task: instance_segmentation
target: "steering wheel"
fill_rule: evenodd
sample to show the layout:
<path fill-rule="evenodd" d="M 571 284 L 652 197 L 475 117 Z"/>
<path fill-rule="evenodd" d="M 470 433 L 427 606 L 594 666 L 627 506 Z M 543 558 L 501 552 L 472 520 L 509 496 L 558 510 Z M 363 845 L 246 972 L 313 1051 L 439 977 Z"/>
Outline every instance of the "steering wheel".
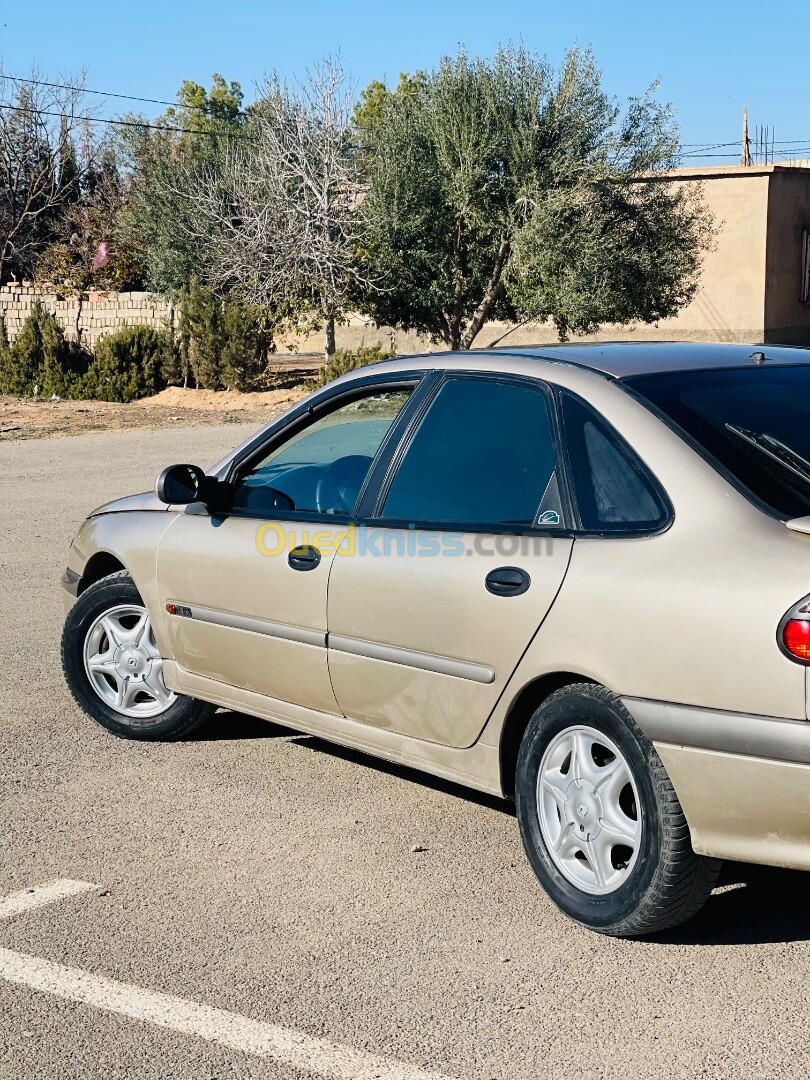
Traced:
<path fill-rule="evenodd" d="M 283 513 L 296 509 L 294 501 L 285 493 L 269 485 L 261 485 L 255 486 L 245 485 L 236 488 L 232 504 L 232 509 L 247 510 L 269 514 L 279 512 Z"/>
<path fill-rule="evenodd" d="M 318 478 L 315 491 L 315 506 L 319 513 L 351 513 L 364 480 L 372 463 L 372 458 L 365 455 L 348 455 L 332 462 L 321 472 Z"/>

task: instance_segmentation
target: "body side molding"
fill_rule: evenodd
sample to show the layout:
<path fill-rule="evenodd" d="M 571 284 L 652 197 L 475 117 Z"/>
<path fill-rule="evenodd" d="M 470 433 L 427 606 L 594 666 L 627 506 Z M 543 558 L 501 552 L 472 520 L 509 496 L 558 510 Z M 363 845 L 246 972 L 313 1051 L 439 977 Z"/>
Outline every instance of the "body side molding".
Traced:
<path fill-rule="evenodd" d="M 625 696 L 622 701 L 646 736 L 654 742 L 804 764 L 810 763 L 810 723 L 805 721 L 722 711 Z"/>
<path fill-rule="evenodd" d="M 174 607 L 178 617 L 264 635 L 336 651 L 437 673 L 484 684 L 492 683 L 495 678 L 495 671 L 487 666 L 440 655 L 345 636 L 328 634 L 323 631 L 178 601 L 169 601 L 167 607 Z"/>
<path fill-rule="evenodd" d="M 322 648 L 326 648 L 326 632 L 275 621 L 224 611 L 195 604 L 189 604 L 178 601 L 169 601 L 167 607 L 171 605 L 190 611 L 190 616 L 179 617 L 189 617 L 196 621 L 210 623 L 234 629 L 242 630 L 310 645 Z"/>
<path fill-rule="evenodd" d="M 493 669 L 483 665 L 430 653 L 334 634 L 329 634 L 328 641 L 329 649 L 336 651 L 433 672 L 471 681 L 487 684 L 494 682 L 495 674 Z"/>

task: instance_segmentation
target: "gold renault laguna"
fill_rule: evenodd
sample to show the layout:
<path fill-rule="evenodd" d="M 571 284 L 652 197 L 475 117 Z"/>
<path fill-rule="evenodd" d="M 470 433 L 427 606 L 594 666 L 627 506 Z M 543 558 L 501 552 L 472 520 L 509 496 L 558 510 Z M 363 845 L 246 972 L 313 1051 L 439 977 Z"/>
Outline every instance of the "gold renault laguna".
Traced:
<path fill-rule="evenodd" d="M 687 919 L 705 903 L 725 858 L 810 870 L 810 351 L 780 347 L 668 344 L 610 344 L 439 354 L 397 359 L 349 374 L 318 391 L 245 442 L 207 472 L 190 463 L 171 466 L 159 476 L 155 493 L 128 497 L 94 510 L 76 534 L 63 580 L 68 610 L 61 647 L 65 677 L 78 704 L 110 732 L 134 739 L 182 739 L 216 706 L 240 710 L 512 799 L 528 859 L 543 888 L 567 916 L 596 931 L 623 937 L 652 933 Z"/>

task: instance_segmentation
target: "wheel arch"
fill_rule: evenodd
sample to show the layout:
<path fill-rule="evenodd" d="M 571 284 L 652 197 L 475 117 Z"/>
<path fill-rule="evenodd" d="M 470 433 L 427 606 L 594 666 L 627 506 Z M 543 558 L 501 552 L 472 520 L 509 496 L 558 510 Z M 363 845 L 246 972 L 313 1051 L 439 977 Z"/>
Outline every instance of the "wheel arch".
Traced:
<path fill-rule="evenodd" d="M 525 731 L 534 712 L 551 694 L 566 686 L 581 683 L 599 684 L 593 678 L 579 673 L 567 671 L 545 673 L 525 685 L 517 695 L 511 705 L 502 728 L 499 747 L 499 764 L 501 789 L 506 798 L 513 800 L 516 767 L 520 745 Z"/>
<path fill-rule="evenodd" d="M 97 551 L 91 557 L 86 564 L 78 585 L 77 596 L 82 594 L 90 585 L 111 574 L 128 569 L 116 556 L 107 551 Z"/>

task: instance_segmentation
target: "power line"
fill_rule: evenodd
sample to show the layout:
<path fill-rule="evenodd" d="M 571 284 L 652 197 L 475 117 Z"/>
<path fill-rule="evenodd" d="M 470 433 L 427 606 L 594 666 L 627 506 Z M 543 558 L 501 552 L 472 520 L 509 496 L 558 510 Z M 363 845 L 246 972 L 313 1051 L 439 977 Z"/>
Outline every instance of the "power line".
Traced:
<path fill-rule="evenodd" d="M 173 102 L 134 95 L 112 92 L 107 92 L 94 89 L 46 80 L 18 77 L 0 73 L 0 79 L 28 85 L 42 86 L 104 97 L 120 99 L 144 103 L 164 105 L 176 108 L 186 108 L 204 111 L 204 106 L 189 104 L 180 105 L 177 101 Z"/>
<path fill-rule="evenodd" d="M 39 116 L 48 116 L 66 120 L 71 119 L 77 122 L 98 123 L 122 127 L 144 129 L 183 134 L 219 138 L 240 138 L 244 137 L 241 133 L 225 131 L 208 131 L 164 125 L 132 120 L 96 117 L 84 115 L 77 116 L 62 112 L 32 108 L 4 103 L 0 103 L 0 109 L 24 113 L 36 112 Z"/>
<path fill-rule="evenodd" d="M 681 148 L 695 148 L 699 151 L 702 150 L 708 150 L 733 146 L 737 146 L 737 141 L 732 141 L 730 142 L 709 144 L 703 143 L 683 143 L 679 144 Z"/>
<path fill-rule="evenodd" d="M 0 79 L 26 85 L 35 85 L 104 97 L 143 103 L 162 105 L 175 108 L 186 108 L 204 112 L 204 106 L 189 104 L 181 105 L 177 102 L 117 92 L 108 92 L 54 81 L 14 76 L 0 72 Z M 130 127 L 199 136 L 236 138 L 243 137 L 240 133 L 225 131 L 202 131 L 195 129 L 130 120 L 86 116 L 72 117 L 79 122 L 98 123 L 121 127 Z M 701 143 L 681 143 L 678 148 L 687 152 L 680 154 L 682 158 L 698 159 L 717 158 L 727 159 L 736 158 L 738 154 L 716 154 L 708 152 L 738 145 L 737 140 L 711 144 Z M 806 138 L 795 140 L 776 140 L 769 145 L 778 148 L 785 148 L 783 152 L 788 153 L 788 147 L 793 147 L 792 153 L 802 153 L 810 151 L 806 144 L 810 141 Z M 67 113 L 37 109 L 38 114 L 68 119 Z M 31 111 L 24 107 L 0 103 L 0 108 L 20 112 Z"/>
<path fill-rule="evenodd" d="M 204 111 L 204 106 L 188 104 L 181 105 L 176 102 L 117 92 L 109 92 L 41 79 L 26 78 L 0 73 L 0 79 L 31 85 L 38 85 L 106 97 L 174 107 L 194 109 Z M 701 143 L 681 143 L 680 147 L 710 148 Z M 722 147 L 736 145 L 736 142 L 717 144 Z"/>
<path fill-rule="evenodd" d="M 691 154 L 689 155 L 682 155 L 682 159 L 696 160 L 705 159 L 717 160 L 718 159 L 738 159 L 740 154 Z M 810 153 L 810 146 L 805 147 L 798 147 L 790 152 L 794 155 L 805 153 Z M 769 161 L 768 164 L 780 164 L 780 162 L 773 161 Z M 764 164 L 761 162 L 754 162 L 754 167 L 758 164 Z M 771 152 L 769 150 L 769 157 Z"/>

